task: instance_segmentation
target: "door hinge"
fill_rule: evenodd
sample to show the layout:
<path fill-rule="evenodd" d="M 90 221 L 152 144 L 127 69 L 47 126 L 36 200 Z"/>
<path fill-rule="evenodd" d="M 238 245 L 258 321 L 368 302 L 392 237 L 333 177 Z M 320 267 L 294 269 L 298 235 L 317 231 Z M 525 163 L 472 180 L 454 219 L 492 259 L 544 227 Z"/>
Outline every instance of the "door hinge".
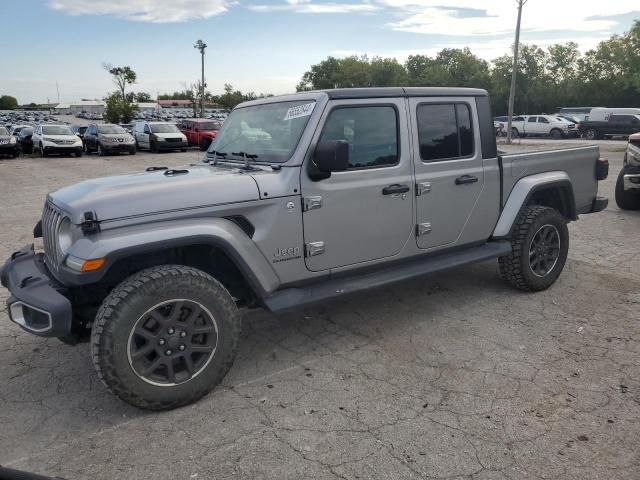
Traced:
<path fill-rule="evenodd" d="M 421 223 L 416 226 L 416 235 L 419 237 L 430 233 L 432 229 L 431 224 L 432 223 Z"/>
<path fill-rule="evenodd" d="M 308 211 L 318 209 L 323 206 L 323 200 L 321 196 L 312 196 L 308 197 L 303 197 L 303 211 Z"/>
<path fill-rule="evenodd" d="M 310 242 L 305 245 L 305 257 L 311 257 L 323 254 L 325 251 L 325 245 L 323 241 L 319 241 L 315 242 Z"/>
<path fill-rule="evenodd" d="M 421 182 L 423 183 L 418 183 L 416 186 L 416 196 L 420 196 L 431 191 L 431 183 L 429 182 Z"/>

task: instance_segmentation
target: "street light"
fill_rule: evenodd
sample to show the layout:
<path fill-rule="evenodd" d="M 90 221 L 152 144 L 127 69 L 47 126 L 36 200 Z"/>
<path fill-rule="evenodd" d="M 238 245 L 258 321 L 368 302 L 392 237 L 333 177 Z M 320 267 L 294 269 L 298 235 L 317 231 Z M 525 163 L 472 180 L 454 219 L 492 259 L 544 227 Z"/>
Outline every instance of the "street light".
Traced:
<path fill-rule="evenodd" d="M 204 101 L 205 91 L 206 83 L 205 85 L 204 64 L 204 60 L 205 50 L 207 46 L 203 41 L 199 39 L 193 47 L 200 51 L 201 55 L 201 101 L 200 116 L 204 118 Z"/>
<path fill-rule="evenodd" d="M 512 119 L 514 111 L 515 92 L 516 86 L 516 80 L 518 61 L 519 47 L 521 18 L 523 5 L 529 0 L 516 0 L 518 4 L 518 13 L 514 49 L 511 85 L 509 100 L 508 111 L 507 143 L 511 145 L 512 139 Z"/>

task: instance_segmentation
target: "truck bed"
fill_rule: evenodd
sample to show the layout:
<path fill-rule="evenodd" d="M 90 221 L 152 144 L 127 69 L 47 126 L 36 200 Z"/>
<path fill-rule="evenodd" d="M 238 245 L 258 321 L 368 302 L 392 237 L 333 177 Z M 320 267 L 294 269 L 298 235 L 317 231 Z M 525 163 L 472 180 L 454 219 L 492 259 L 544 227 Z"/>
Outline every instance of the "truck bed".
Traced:
<path fill-rule="evenodd" d="M 550 172 L 565 172 L 570 178 L 575 198 L 576 209 L 578 213 L 585 211 L 591 208 L 592 203 L 597 194 L 596 163 L 600 156 L 599 146 L 585 146 L 583 147 L 576 147 L 500 155 L 502 177 L 501 182 L 501 204 L 503 208 L 516 182 L 524 177 L 536 174 Z"/>

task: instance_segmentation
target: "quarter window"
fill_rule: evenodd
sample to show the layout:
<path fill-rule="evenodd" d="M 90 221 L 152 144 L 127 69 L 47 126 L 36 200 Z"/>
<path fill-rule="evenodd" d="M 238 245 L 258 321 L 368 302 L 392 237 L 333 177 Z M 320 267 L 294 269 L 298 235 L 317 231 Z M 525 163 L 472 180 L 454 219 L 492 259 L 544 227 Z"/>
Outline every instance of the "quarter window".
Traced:
<path fill-rule="evenodd" d="M 417 123 L 421 158 L 425 161 L 437 161 L 472 156 L 474 149 L 474 140 L 469 105 L 460 103 L 456 104 L 422 104 L 417 107 Z"/>
<path fill-rule="evenodd" d="M 335 108 L 330 114 L 324 126 L 320 141 L 335 140 L 346 140 L 349 145 L 349 169 L 371 168 L 397 165 L 399 156 L 397 115 L 395 108 L 388 106 L 364 106 L 358 107 Z"/>

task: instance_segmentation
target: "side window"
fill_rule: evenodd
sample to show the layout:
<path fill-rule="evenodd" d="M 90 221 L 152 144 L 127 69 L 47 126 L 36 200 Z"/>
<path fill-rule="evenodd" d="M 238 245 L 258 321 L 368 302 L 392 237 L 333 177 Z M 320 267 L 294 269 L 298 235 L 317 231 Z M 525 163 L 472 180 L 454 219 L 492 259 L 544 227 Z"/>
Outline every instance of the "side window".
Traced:
<path fill-rule="evenodd" d="M 539 117 L 539 123 L 543 123 L 547 124 L 549 123 L 548 119 L 543 117 Z"/>
<path fill-rule="evenodd" d="M 397 114 L 395 108 L 388 106 L 364 106 L 362 107 L 353 107 L 337 108 L 332 111 L 324 126 L 320 141 L 333 140 L 346 140 L 349 144 L 349 169 L 369 168 L 391 166 L 397 164 L 399 159 Z"/>
<path fill-rule="evenodd" d="M 144 132 L 145 134 L 149 134 L 151 133 L 150 128 L 148 124 L 145 124 L 144 127 Z"/>
<path fill-rule="evenodd" d="M 438 161 L 471 156 L 474 151 L 474 139 L 472 127 L 470 109 L 468 105 L 461 103 L 457 104 L 423 104 L 417 106 L 417 121 L 420 150 L 420 155 L 423 161 Z"/>
<path fill-rule="evenodd" d="M 532 116 L 533 117 L 529 117 L 528 122 L 531 123 L 536 123 L 538 117 Z"/>

